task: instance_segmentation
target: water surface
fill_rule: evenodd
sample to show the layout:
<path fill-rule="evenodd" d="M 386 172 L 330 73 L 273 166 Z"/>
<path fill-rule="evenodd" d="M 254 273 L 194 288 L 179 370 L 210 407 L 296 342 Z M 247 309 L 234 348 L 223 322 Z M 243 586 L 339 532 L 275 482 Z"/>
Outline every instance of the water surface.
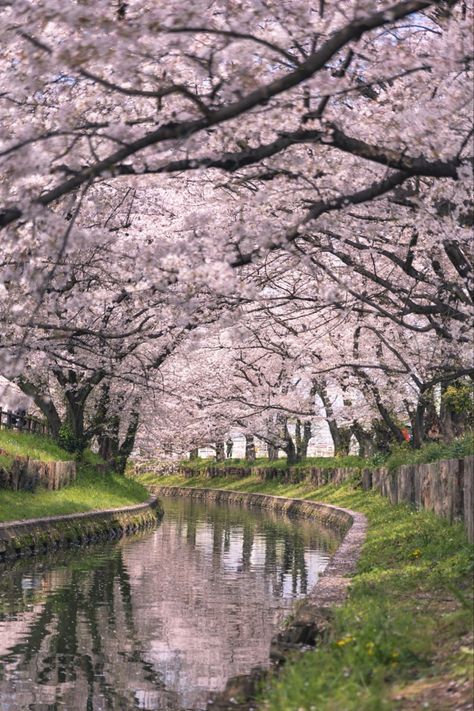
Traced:
<path fill-rule="evenodd" d="M 204 709 L 210 692 L 223 689 L 228 678 L 249 672 L 254 665 L 268 665 L 270 639 L 296 599 L 306 594 L 316 582 L 338 544 L 337 535 L 308 521 L 232 506 L 163 499 L 166 517 L 155 530 L 114 543 L 59 553 L 0 567 L 0 710 L 5 711 L 108 711 Z"/>

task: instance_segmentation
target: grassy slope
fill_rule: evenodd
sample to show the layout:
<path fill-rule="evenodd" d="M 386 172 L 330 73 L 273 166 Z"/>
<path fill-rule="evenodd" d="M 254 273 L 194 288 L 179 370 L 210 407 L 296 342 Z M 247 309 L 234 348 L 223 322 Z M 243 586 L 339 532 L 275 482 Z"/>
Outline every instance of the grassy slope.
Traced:
<path fill-rule="evenodd" d="M 22 433 L 12 430 L 0 430 L 0 466 L 8 466 L 16 456 L 27 456 L 42 461 L 53 461 L 62 460 L 66 461 L 71 459 L 71 455 L 51 440 L 42 436 L 33 434 Z"/>
<path fill-rule="evenodd" d="M 461 705 L 463 699 L 469 702 L 472 679 L 472 598 L 473 548 L 468 544 L 461 525 L 450 525 L 430 512 L 415 512 L 405 505 L 393 506 L 375 492 L 366 493 L 348 483 L 337 487 L 329 485 L 316 490 L 307 481 L 294 485 L 275 481 L 264 483 L 251 476 L 241 481 L 229 478 L 183 480 L 176 476 L 159 477 L 158 483 L 256 491 L 325 501 L 364 512 L 369 519 L 369 531 L 348 600 L 336 613 L 331 637 L 317 651 L 308 653 L 287 666 L 283 674 L 264 691 L 264 708 L 272 711 L 353 710 L 379 711 L 386 708 L 420 709 L 471 708 Z M 139 481 L 149 484 L 158 480 L 151 475 L 144 475 Z"/>
<path fill-rule="evenodd" d="M 124 506 L 145 501 L 148 497 L 148 492 L 141 484 L 116 474 L 97 474 L 94 466 L 102 460 L 91 452 L 86 452 L 83 461 L 78 464 L 78 476 L 73 484 L 58 491 L 49 491 L 38 488 L 35 492 L 15 491 L 0 489 L 0 521 L 4 521 L 40 517 Z M 0 461 L 0 466 L 7 466 L 15 455 L 27 456 L 44 461 L 61 460 L 71 460 L 71 455 L 47 438 L 2 430 L 0 434 L 0 448 L 8 453 Z"/>
<path fill-rule="evenodd" d="M 235 458 L 217 462 L 212 458 L 200 458 L 193 460 L 186 459 L 181 461 L 180 465 L 189 469 L 193 469 L 197 472 L 204 470 L 210 465 L 216 467 L 225 471 L 228 467 L 250 467 L 269 468 L 283 470 L 287 468 L 286 458 L 284 457 L 277 460 L 270 460 L 267 458 L 258 458 L 250 463 L 248 460 Z M 354 455 L 336 457 L 309 457 L 294 465 L 293 468 L 298 469 L 309 467 L 331 468 L 338 467 L 352 467 L 357 468 L 366 466 L 366 460 Z"/>

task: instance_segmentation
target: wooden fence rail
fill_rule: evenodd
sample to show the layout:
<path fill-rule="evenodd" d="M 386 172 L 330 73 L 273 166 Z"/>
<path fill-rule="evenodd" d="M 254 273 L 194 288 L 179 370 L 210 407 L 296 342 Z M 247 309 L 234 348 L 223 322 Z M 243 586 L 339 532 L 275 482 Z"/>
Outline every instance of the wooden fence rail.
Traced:
<path fill-rule="evenodd" d="M 0 406 L 0 429 L 13 429 L 24 432 L 35 433 L 48 436 L 51 434 L 48 423 L 34 416 L 26 414 L 4 410 Z"/>

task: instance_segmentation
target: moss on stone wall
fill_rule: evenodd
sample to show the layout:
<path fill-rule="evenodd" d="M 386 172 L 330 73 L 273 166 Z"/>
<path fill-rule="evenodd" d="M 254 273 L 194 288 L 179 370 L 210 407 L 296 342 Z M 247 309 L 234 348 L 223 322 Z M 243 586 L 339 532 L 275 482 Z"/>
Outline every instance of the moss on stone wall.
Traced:
<path fill-rule="evenodd" d="M 83 545 L 109 539 L 113 539 L 154 525 L 164 515 L 160 502 L 155 499 L 147 503 L 123 509 L 77 514 L 66 516 L 45 518 L 0 525 L 0 561 L 44 552 L 70 546 Z"/>

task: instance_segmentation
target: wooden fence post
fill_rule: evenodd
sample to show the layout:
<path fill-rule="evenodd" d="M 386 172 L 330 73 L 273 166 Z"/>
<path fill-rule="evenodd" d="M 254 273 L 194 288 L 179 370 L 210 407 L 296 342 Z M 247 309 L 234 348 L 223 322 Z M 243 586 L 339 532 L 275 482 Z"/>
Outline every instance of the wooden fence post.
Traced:
<path fill-rule="evenodd" d="M 464 513 L 464 524 L 468 539 L 472 543 L 474 543 L 474 456 L 469 456 L 464 459 L 463 495 Z"/>

